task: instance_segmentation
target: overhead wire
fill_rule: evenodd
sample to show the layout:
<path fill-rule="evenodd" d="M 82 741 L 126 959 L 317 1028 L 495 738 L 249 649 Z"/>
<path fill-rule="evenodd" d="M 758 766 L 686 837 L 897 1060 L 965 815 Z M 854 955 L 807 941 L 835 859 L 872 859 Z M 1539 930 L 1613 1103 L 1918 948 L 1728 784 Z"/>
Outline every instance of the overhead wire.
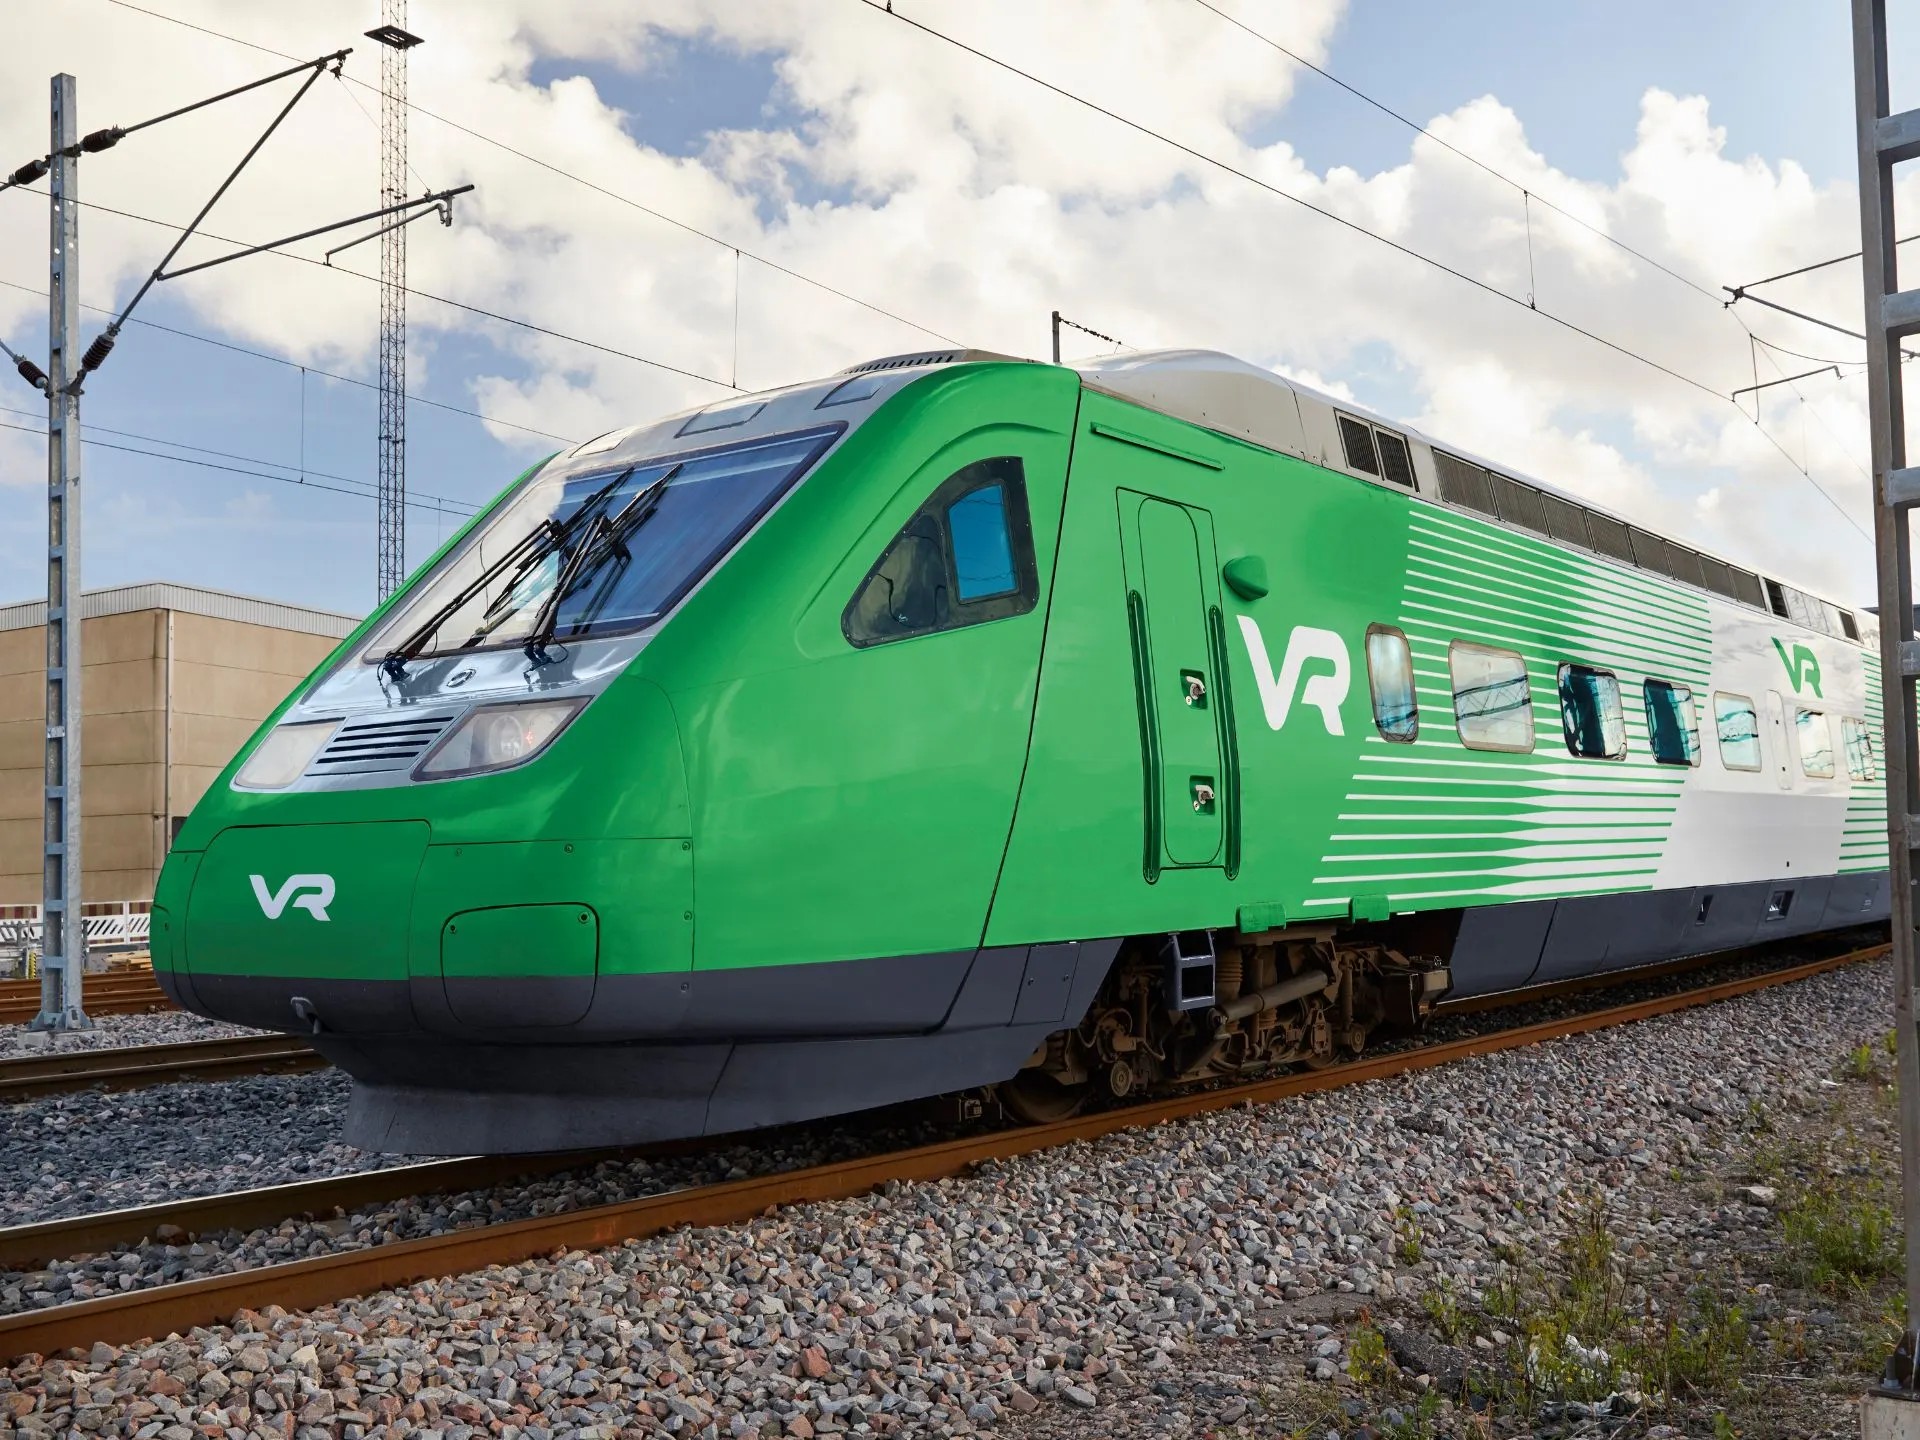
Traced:
<path fill-rule="evenodd" d="M 1842 366 L 1858 363 L 1800 354 L 1763 339 L 1711 289 L 1544 196 L 1504 172 L 1224 10 L 1210 0 L 1192 0 L 1197 5 L 1475 167 L 1519 192 L 1526 208 L 1530 286 L 1527 304 L 1536 309 L 1532 283 L 1533 259 L 1530 212 L 1532 203 L 1539 203 L 1635 259 L 1659 271 L 1716 304 L 1738 325 L 1752 344 L 1824 365 Z M 1812 475 L 1808 465 L 1794 462 L 1785 447 L 1770 434 L 1766 435 L 1779 451 L 1864 537 L 1871 538 Z M 1815 420 L 1834 442 L 1837 449 L 1863 477 L 1871 477 L 1815 409 Z M 1774 276 L 1768 280 L 1784 279 L 1859 256 L 1855 253 Z M 1750 423 L 1766 434 L 1760 419 L 1761 406 L 1756 399 L 1756 412 Z M 1806 398 L 1788 379 L 1770 383 L 1786 383 L 1805 406 Z M 1725 398 L 1737 402 L 1737 391 Z"/>
<path fill-rule="evenodd" d="M 895 8 L 890 0 L 856 0 L 873 13 L 898 22 L 1181 153 L 1209 167 L 1239 179 L 1450 276 L 1482 292 L 1537 315 L 1560 328 L 1739 409 L 1736 401 L 1715 387 L 1512 294 L 1492 284 L 1236 166 L 973 45 Z M 1768 439 L 1836 512 L 1867 541 L 1873 536 L 1770 434 Z M 1679 280 L 1710 295 L 1697 284 L 1669 270 Z"/>
<path fill-rule="evenodd" d="M 1532 202 L 1536 202 L 1691 289 L 1718 303 L 1718 296 L 1712 289 L 1676 270 L 1554 202 L 1414 120 L 1258 30 L 1208 0 L 1192 0 L 1197 5 L 1311 71 L 1375 109 L 1520 192 Z"/>
<path fill-rule="evenodd" d="M 376 493 L 375 483 L 314 468 L 305 464 L 294 465 L 253 456 L 88 422 L 83 428 L 83 439 L 102 434 L 209 455 L 253 465 L 297 472 L 301 475 L 313 475 L 351 485 L 365 485 L 369 494 Z M 478 508 L 465 501 L 428 492 L 411 491 L 425 500 L 436 502 L 431 508 L 450 506 L 470 512 Z M 109 447 L 129 449 L 129 453 L 150 454 L 157 458 L 177 460 L 183 463 L 196 463 L 189 458 L 132 449 L 128 447 Z M 30 419 L 39 419 L 37 412 L 21 410 L 14 407 L 0 406 L 0 412 Z"/>
<path fill-rule="evenodd" d="M 728 381 L 561 331 L 406 285 L 404 293 L 486 318 L 721 388 L 738 392 L 740 388 Z M 179 224 L 91 201 L 76 200 L 71 203 L 107 214 L 177 231 L 186 228 Z M 268 251 L 272 257 L 297 262 L 371 283 L 380 283 L 378 278 L 342 265 L 326 265 L 322 261 L 284 251 Z M 250 243 L 203 230 L 196 232 L 204 238 L 235 246 L 245 247 Z"/>
<path fill-rule="evenodd" d="M 1733 403 L 1723 391 L 1517 296 L 1266 181 L 899 12 L 881 0 L 859 0 L 866 6 L 1147 136 L 1439 270 L 1486 293 L 1528 309 L 1561 328 L 1716 398 Z M 410 101 L 408 108 L 475 139 L 819 289 L 951 344 L 960 341 L 797 271 L 419 105 Z M 1707 287 L 1511 179 L 1493 167 L 1205 0 L 1194 2 L 1472 164 L 1678 282 L 1719 303 Z M 728 383 L 429 293 L 409 291 L 452 307 L 727 388 Z M 268 54 L 293 58 L 271 48 L 125 0 L 109 0 L 110 4 Z M 1756 420 L 1755 426 L 1863 538 L 1871 538 L 1838 501 Z M 379 92 L 377 86 L 343 75 L 343 81 Z M 1734 318 L 1751 337 L 1752 331 L 1737 314 Z"/>
<path fill-rule="evenodd" d="M 1723 311 L 1729 307 L 1719 296 L 1730 289 L 1737 294 L 1754 285 L 1769 283 L 1860 257 L 1858 252 L 1809 265 L 1739 287 L 1719 287 L 1718 291 L 1688 276 L 1566 208 L 1461 147 L 1219 7 L 1210 0 L 1192 0 L 1197 5 L 1437 145 L 1519 192 L 1527 206 L 1538 203 L 1631 257 L 1659 271 L 1716 304 Z M 1818 363 L 1846 365 L 1857 363 L 1799 354 L 1767 341 L 1754 332 L 1737 313 L 1730 315 L 1748 336 L 1763 346 Z M 1902 244 L 1920 238 L 1918 234 L 1896 242 Z M 1529 241 L 1529 266 L 1533 255 Z"/>
<path fill-rule="evenodd" d="M 575 173 L 408 99 L 402 102 L 411 111 L 569 181 L 742 256 L 758 264 L 883 317 L 954 346 L 964 345 L 963 341 L 728 240 L 705 229 Z M 283 55 L 278 50 L 126 0 L 108 0 L 109 4 L 271 55 Z M 341 81 L 384 95 L 378 85 L 344 74 Z"/>
<path fill-rule="evenodd" d="M 379 390 L 376 383 L 337 373 L 187 329 L 136 317 L 128 322 L 132 326 L 151 329 L 289 368 L 303 370 L 327 379 L 369 390 Z M 409 392 L 405 397 L 410 404 L 420 404 L 570 445 L 578 443 L 580 437 L 566 436 Z M 0 278 L 0 286 L 47 299 L 46 290 Z M 82 303 L 81 308 L 97 314 L 112 315 L 111 309 Z"/>
<path fill-rule="evenodd" d="M 128 446 L 95 439 L 83 430 L 81 438 L 84 446 L 134 454 L 209 470 L 231 473 L 316 490 L 347 495 L 357 498 L 372 498 L 378 493 L 370 483 L 366 489 L 350 489 L 293 476 L 279 475 Z M 459 502 L 440 502 L 431 504 L 409 497 L 405 503 L 415 508 L 439 512 L 458 511 L 470 515 L 478 508 L 464 509 Z M 0 429 L 45 436 L 47 432 L 44 426 L 26 426 L 0 420 Z"/>

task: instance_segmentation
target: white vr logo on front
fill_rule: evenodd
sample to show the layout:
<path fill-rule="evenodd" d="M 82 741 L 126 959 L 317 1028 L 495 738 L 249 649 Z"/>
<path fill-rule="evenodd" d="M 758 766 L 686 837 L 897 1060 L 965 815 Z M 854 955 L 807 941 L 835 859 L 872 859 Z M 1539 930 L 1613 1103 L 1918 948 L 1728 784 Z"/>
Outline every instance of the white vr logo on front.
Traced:
<path fill-rule="evenodd" d="M 253 891 L 262 911 L 269 920 L 277 920 L 289 904 L 306 910 L 318 921 L 325 922 L 330 920 L 325 908 L 332 903 L 335 895 L 335 882 L 329 874 L 294 874 L 276 891 L 270 891 L 263 875 L 253 874 L 250 878 Z"/>
<path fill-rule="evenodd" d="M 1279 673 L 1275 676 L 1259 626 L 1251 616 L 1237 616 L 1268 724 L 1276 732 L 1285 725 L 1298 688 L 1300 704 L 1318 708 L 1328 735 L 1344 735 L 1339 708 L 1347 697 L 1351 681 L 1351 663 L 1345 642 L 1336 632 L 1307 626 L 1295 626 L 1291 631 Z M 1331 664 L 1333 673 L 1313 673 L 1301 686 L 1300 673 L 1308 660 L 1320 660 Z"/>

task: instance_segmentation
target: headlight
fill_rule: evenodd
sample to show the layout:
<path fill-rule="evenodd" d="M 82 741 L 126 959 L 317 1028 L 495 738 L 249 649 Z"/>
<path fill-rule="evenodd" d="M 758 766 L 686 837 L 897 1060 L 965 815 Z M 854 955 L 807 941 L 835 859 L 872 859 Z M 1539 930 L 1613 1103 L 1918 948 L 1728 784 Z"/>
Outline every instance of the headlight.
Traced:
<path fill-rule="evenodd" d="M 299 777 L 333 732 L 339 722 L 330 720 L 316 723 L 287 724 L 276 727 L 256 749 L 235 777 L 235 784 L 248 788 L 267 789 L 283 788 Z"/>
<path fill-rule="evenodd" d="M 440 741 L 413 773 L 420 778 L 439 778 L 511 767 L 530 760 L 544 749 L 586 703 L 582 698 L 484 707 L 474 710 Z"/>

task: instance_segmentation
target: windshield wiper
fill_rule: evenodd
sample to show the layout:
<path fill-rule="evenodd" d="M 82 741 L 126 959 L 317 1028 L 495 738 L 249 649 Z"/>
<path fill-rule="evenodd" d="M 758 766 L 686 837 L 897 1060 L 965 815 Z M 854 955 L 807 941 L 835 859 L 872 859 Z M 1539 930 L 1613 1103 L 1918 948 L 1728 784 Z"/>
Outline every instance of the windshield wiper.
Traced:
<path fill-rule="evenodd" d="M 514 567 L 513 579 L 490 604 L 482 619 L 490 619 L 517 587 L 524 575 L 565 541 L 579 523 L 604 504 L 605 500 L 633 473 L 630 466 L 587 499 L 565 522 L 546 517 L 495 562 L 488 566 L 386 654 L 380 665 L 382 672 L 396 681 L 405 678 L 407 663 L 416 658 L 442 625 L 509 568 Z"/>
<path fill-rule="evenodd" d="M 546 597 L 523 646 L 531 663 L 542 666 L 554 658 L 546 647 L 555 639 L 560 605 L 578 585 L 601 568 L 616 553 L 624 564 L 632 559 L 625 540 L 655 513 L 670 481 L 682 467 L 676 464 L 632 497 L 611 520 L 602 511 L 567 551 L 553 586 Z M 589 617 L 583 616 L 575 620 L 575 629 Z"/>

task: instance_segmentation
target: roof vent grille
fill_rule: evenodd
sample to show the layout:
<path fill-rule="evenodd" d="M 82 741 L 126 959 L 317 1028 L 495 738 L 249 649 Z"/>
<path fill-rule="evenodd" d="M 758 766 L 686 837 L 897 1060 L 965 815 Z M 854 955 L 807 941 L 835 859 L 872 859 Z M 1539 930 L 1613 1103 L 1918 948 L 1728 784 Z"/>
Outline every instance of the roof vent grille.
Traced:
<path fill-rule="evenodd" d="M 991 361 L 1025 363 L 1020 357 L 977 349 L 957 348 L 953 349 L 912 352 L 880 358 L 851 366 L 839 373 L 847 375 L 937 365 Z"/>

